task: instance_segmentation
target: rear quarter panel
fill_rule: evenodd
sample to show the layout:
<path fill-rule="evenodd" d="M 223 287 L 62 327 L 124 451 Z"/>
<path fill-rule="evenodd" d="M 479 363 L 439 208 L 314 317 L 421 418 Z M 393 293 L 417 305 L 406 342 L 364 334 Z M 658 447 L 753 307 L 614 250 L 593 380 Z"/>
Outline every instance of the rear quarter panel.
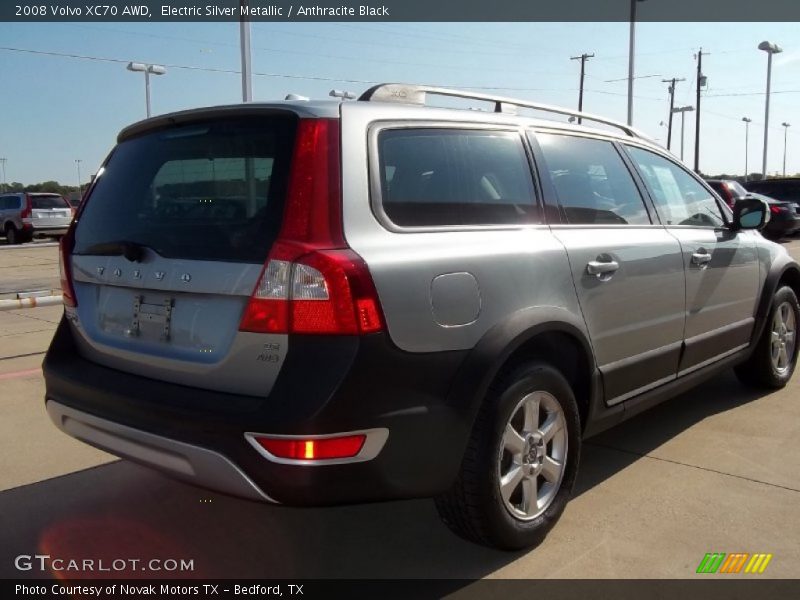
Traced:
<path fill-rule="evenodd" d="M 350 246 L 366 261 L 375 283 L 391 338 L 398 347 L 411 353 L 471 349 L 490 328 L 522 309 L 533 307 L 559 307 L 580 316 L 566 251 L 546 225 L 434 231 L 391 232 L 381 224 L 372 211 L 368 143 L 370 125 L 376 122 L 430 119 L 432 123 L 457 120 L 466 123 L 488 122 L 518 128 L 513 118 L 482 113 L 475 117 L 445 110 L 423 109 L 392 104 L 345 103 L 342 108 L 342 187 L 345 236 Z"/>

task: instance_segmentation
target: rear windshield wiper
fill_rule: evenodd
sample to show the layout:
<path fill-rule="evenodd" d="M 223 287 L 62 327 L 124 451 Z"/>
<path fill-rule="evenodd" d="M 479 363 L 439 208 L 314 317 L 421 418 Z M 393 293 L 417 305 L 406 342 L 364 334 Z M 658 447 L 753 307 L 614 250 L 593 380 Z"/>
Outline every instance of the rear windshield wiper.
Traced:
<path fill-rule="evenodd" d="M 102 242 L 91 245 L 79 254 L 85 255 L 108 256 L 123 256 L 128 260 L 132 262 L 141 262 L 144 256 L 146 246 L 137 242 L 122 240 L 117 241 Z"/>

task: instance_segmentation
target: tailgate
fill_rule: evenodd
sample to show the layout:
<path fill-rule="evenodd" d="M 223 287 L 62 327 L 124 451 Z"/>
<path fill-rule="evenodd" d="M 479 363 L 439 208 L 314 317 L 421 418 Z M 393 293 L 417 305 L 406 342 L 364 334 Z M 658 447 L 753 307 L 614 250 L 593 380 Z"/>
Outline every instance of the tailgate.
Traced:
<path fill-rule="evenodd" d="M 72 209 L 64 198 L 59 195 L 47 195 L 41 194 L 31 196 L 30 201 L 31 211 L 30 222 L 35 229 L 52 228 L 65 228 L 69 226 L 72 218 Z"/>
<path fill-rule="evenodd" d="M 212 390 L 263 396 L 268 394 L 279 373 L 286 351 L 287 335 L 239 332 L 239 323 L 280 225 L 297 117 L 286 113 L 259 117 L 220 118 L 189 123 L 145 133 L 121 142 L 99 175 L 76 223 L 72 268 L 77 307 L 68 311 L 81 355 L 99 364 L 157 379 Z"/>

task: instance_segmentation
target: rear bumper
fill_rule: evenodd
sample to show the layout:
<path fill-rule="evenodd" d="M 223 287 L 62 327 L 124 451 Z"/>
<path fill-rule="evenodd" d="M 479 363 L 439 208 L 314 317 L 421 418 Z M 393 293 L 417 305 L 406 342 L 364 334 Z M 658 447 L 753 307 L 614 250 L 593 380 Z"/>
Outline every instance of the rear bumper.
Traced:
<path fill-rule="evenodd" d="M 48 415 L 56 426 L 67 434 L 88 444 L 116 455 L 159 470 L 182 480 L 216 489 L 234 495 L 260 501 L 275 502 L 268 495 L 264 494 L 252 480 L 227 458 L 216 452 L 197 446 L 180 442 L 108 421 L 68 407 L 55 401 L 47 401 L 46 406 Z"/>
<path fill-rule="evenodd" d="M 471 409 L 447 401 L 448 392 L 465 352 L 413 354 L 398 350 L 384 334 L 360 337 L 292 336 L 281 373 L 267 398 L 214 392 L 150 379 L 98 365 L 79 356 L 68 322 L 62 320 L 43 364 L 48 412 L 61 429 L 78 439 L 191 482 L 234 495 L 292 505 L 323 505 L 431 496 L 448 489 L 457 474 L 471 425 Z M 344 464 L 310 465 L 283 464 L 266 459 L 244 436 L 248 432 L 283 435 L 321 435 L 382 428 L 389 433 L 379 453 L 369 461 Z"/>
<path fill-rule="evenodd" d="M 64 235 L 67 233 L 69 226 L 59 225 L 52 226 L 32 225 L 30 230 L 33 235 Z"/>
<path fill-rule="evenodd" d="M 764 230 L 766 233 L 773 236 L 788 235 L 800 229 L 800 218 L 795 215 L 788 215 L 770 219 Z"/>

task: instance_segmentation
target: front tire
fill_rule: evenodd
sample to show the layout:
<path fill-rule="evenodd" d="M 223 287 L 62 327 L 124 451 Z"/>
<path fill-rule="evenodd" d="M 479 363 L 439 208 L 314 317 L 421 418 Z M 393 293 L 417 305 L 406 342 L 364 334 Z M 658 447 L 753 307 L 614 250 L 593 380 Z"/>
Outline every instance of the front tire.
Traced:
<path fill-rule="evenodd" d="M 735 368 L 735 372 L 740 381 L 750 386 L 767 389 L 779 389 L 784 387 L 792 377 L 798 359 L 797 331 L 800 320 L 800 305 L 792 288 L 784 285 L 775 293 L 764 330 L 752 354 L 748 360 Z"/>
<path fill-rule="evenodd" d="M 443 521 L 461 537 L 485 545 L 507 550 L 515 550 L 535 546 L 541 543 L 560 517 L 567 503 L 576 479 L 581 445 L 578 407 L 570 385 L 560 372 L 547 363 L 534 361 L 502 373 L 490 388 L 477 416 L 457 480 L 450 490 L 436 499 L 436 506 Z"/>

